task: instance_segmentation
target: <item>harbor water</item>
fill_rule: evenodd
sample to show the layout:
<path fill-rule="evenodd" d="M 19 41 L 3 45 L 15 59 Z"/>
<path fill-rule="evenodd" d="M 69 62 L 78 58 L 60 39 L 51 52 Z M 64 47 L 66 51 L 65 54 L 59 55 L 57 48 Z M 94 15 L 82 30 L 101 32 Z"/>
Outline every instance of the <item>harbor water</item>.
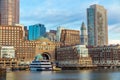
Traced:
<path fill-rule="evenodd" d="M 99 71 L 86 70 L 78 71 L 70 70 L 68 71 L 48 71 L 36 72 L 24 71 L 8 72 L 7 75 L 6 80 L 120 80 L 120 71 L 118 70 L 104 71 L 106 70 L 101 71 L 103 70 Z"/>

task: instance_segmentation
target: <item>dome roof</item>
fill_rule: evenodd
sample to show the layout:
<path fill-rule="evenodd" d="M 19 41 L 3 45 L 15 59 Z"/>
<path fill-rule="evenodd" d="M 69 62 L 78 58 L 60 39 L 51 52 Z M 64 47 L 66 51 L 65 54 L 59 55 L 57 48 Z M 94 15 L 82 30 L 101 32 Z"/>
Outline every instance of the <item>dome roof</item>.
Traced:
<path fill-rule="evenodd" d="M 47 32 L 49 33 L 47 33 L 43 35 L 46 39 L 47 38 L 50 36 L 57 36 L 53 33 Z"/>
<path fill-rule="evenodd" d="M 41 37 L 36 40 L 48 40 L 50 39 L 43 37 Z"/>
<path fill-rule="evenodd" d="M 82 23 L 81 30 L 86 30 L 86 27 L 83 21 Z"/>
<path fill-rule="evenodd" d="M 43 59 L 42 55 L 40 54 L 39 54 L 35 56 L 35 60 L 38 61 L 41 59 Z"/>
<path fill-rule="evenodd" d="M 44 34 L 43 36 L 51 41 L 56 41 L 56 35 L 53 33 L 47 32 L 49 33 Z"/>

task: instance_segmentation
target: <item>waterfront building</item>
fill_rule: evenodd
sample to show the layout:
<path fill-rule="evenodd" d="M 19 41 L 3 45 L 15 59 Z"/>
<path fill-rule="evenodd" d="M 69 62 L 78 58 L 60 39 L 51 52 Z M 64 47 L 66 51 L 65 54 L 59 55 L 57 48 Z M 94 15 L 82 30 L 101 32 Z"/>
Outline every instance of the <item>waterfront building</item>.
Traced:
<path fill-rule="evenodd" d="M 0 0 L 0 25 L 12 25 L 20 23 L 19 22 L 19 0 Z"/>
<path fill-rule="evenodd" d="M 55 49 L 56 47 L 60 47 L 60 43 L 51 41 L 47 39 L 47 40 L 43 38 L 31 41 L 27 40 L 24 39 L 25 34 L 24 27 L 22 26 L 0 26 L 0 45 L 3 46 L 8 46 L 6 47 L 13 46 L 15 49 L 15 57 L 17 60 L 29 62 L 33 60 L 36 54 L 40 53 L 42 54 L 46 52 L 48 52 L 50 57 L 49 59 L 52 60 L 54 60 L 55 55 L 51 55 L 51 54 L 55 54 Z M 47 44 L 43 46 L 42 43 L 46 43 Z M 46 49 L 46 50 L 43 48 L 44 46 Z M 43 47 L 41 48 L 40 48 L 41 46 Z M 48 49 L 46 48 L 47 46 L 48 48 Z M 0 50 L 1 52 L 1 48 Z"/>
<path fill-rule="evenodd" d="M 34 52 L 32 51 L 35 51 L 35 46 L 34 42 L 30 41 L 32 42 L 28 41 L 24 41 L 24 27 L 22 26 L 0 26 L 0 45 L 3 46 L 13 46 L 15 49 L 15 58 L 24 59 L 24 58 L 28 60 L 33 59 L 34 55 L 33 56 Z"/>
<path fill-rule="evenodd" d="M 14 46 L 14 47 L 16 51 L 15 52 L 15 58 L 23 59 L 25 57 L 24 53 L 25 55 L 27 51 L 27 54 L 28 52 L 30 57 L 31 54 L 29 52 L 32 52 L 30 51 L 34 49 L 34 45 L 32 48 L 30 43 L 28 43 L 28 44 L 24 42 L 24 28 L 21 26 L 0 26 L 0 45 L 3 46 Z M 27 59 L 29 59 L 28 56 Z M 24 50 L 25 48 L 26 50 Z M 25 53 L 23 52 L 25 51 Z M 21 54 L 22 52 L 23 54 Z M 27 49 L 26 48 L 27 46 Z M 29 49 L 30 48 L 32 49 Z"/>
<path fill-rule="evenodd" d="M 1 46 L 1 50 L 0 54 L 1 58 L 15 58 L 15 48 L 12 46 Z"/>
<path fill-rule="evenodd" d="M 102 6 L 95 4 L 96 5 L 91 5 L 90 8 L 87 9 L 87 19 L 88 33 L 88 45 L 91 46 L 104 45 L 108 45 L 108 32 L 107 17 L 107 13 L 106 9 Z"/>
<path fill-rule="evenodd" d="M 81 28 L 81 29 L 80 42 L 81 45 L 87 45 L 88 43 L 88 39 L 87 30 L 85 25 L 83 21 Z"/>
<path fill-rule="evenodd" d="M 24 41 L 20 43 L 21 44 L 17 46 L 19 47 L 16 47 L 17 51 L 16 49 L 16 58 L 17 58 L 24 62 L 24 61 L 28 62 L 28 63 L 34 59 L 35 53 L 35 49 L 36 45 L 34 41 Z"/>
<path fill-rule="evenodd" d="M 77 53 L 78 53 L 80 57 L 89 57 L 88 52 L 88 48 L 86 48 L 86 45 L 76 45 L 75 48 L 77 49 Z"/>
<path fill-rule="evenodd" d="M 24 37 L 23 32 L 23 27 L 21 26 L 0 26 L 0 45 L 5 46 L 13 46 L 18 47 L 19 45 L 23 40 L 23 35 Z"/>
<path fill-rule="evenodd" d="M 73 46 L 58 48 L 56 49 L 56 53 L 57 57 L 56 58 L 58 65 L 58 66 L 65 67 L 65 66 L 68 67 L 77 67 L 75 66 L 79 67 L 83 65 L 92 65 L 92 60 L 90 56 L 89 58 L 88 51 L 88 47 L 87 49 L 85 45 L 75 45 L 77 46 Z"/>
<path fill-rule="evenodd" d="M 42 24 L 37 24 L 29 26 L 29 31 L 28 36 L 29 40 L 36 40 L 42 36 L 46 33 L 46 29 L 44 25 Z"/>
<path fill-rule="evenodd" d="M 35 49 L 35 55 L 41 54 L 43 57 L 43 59 L 48 60 L 54 62 L 55 60 L 55 49 L 59 47 L 60 47 L 57 42 L 50 41 L 49 39 L 43 37 L 39 38 L 39 39 L 35 41 L 36 46 Z"/>
<path fill-rule="evenodd" d="M 120 66 L 120 45 L 110 45 L 108 46 L 98 46 L 94 47 L 96 46 L 92 47 L 88 47 L 89 51 L 89 54 L 92 58 L 93 64 L 102 65 L 118 65 L 119 64 Z"/>
<path fill-rule="evenodd" d="M 61 31 L 61 35 L 60 42 L 62 43 L 61 46 L 61 47 L 70 46 L 79 45 L 80 43 L 80 31 L 76 30 L 65 29 Z"/>
<path fill-rule="evenodd" d="M 17 66 L 18 68 L 19 62 L 16 58 L 0 58 L 0 66 L 3 68 L 9 68 Z"/>
<path fill-rule="evenodd" d="M 56 36 L 57 42 L 60 42 L 61 35 L 61 31 L 66 28 L 62 27 L 57 27 L 57 31 Z"/>

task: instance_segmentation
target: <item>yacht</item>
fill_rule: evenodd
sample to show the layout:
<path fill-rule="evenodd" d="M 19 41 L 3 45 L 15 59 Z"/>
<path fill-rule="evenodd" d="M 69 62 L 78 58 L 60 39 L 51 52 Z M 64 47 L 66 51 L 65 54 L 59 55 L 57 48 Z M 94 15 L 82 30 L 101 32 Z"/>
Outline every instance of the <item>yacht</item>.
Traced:
<path fill-rule="evenodd" d="M 47 60 L 39 60 L 41 61 L 37 60 L 36 60 L 32 61 L 32 63 L 30 65 L 30 71 L 49 71 L 53 70 L 52 64 L 53 63 Z"/>

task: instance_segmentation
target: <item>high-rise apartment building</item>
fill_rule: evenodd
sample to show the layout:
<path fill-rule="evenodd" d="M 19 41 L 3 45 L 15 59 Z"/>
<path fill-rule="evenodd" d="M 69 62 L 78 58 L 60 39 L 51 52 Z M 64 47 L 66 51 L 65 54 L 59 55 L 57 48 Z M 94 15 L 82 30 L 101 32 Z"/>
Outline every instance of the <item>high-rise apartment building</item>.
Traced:
<path fill-rule="evenodd" d="M 107 13 L 106 9 L 102 6 L 98 5 L 94 4 L 96 5 L 91 5 L 90 8 L 87 9 L 87 17 L 88 31 L 88 45 L 90 46 L 103 45 L 107 45 L 108 43 L 108 33 L 107 18 Z"/>
<path fill-rule="evenodd" d="M 19 0 L 0 0 L 0 25 L 12 25 L 20 23 L 19 22 Z"/>
<path fill-rule="evenodd" d="M 29 31 L 28 36 L 29 40 L 35 40 L 41 37 L 46 33 L 46 29 L 44 25 L 42 24 L 37 24 L 29 26 Z"/>

